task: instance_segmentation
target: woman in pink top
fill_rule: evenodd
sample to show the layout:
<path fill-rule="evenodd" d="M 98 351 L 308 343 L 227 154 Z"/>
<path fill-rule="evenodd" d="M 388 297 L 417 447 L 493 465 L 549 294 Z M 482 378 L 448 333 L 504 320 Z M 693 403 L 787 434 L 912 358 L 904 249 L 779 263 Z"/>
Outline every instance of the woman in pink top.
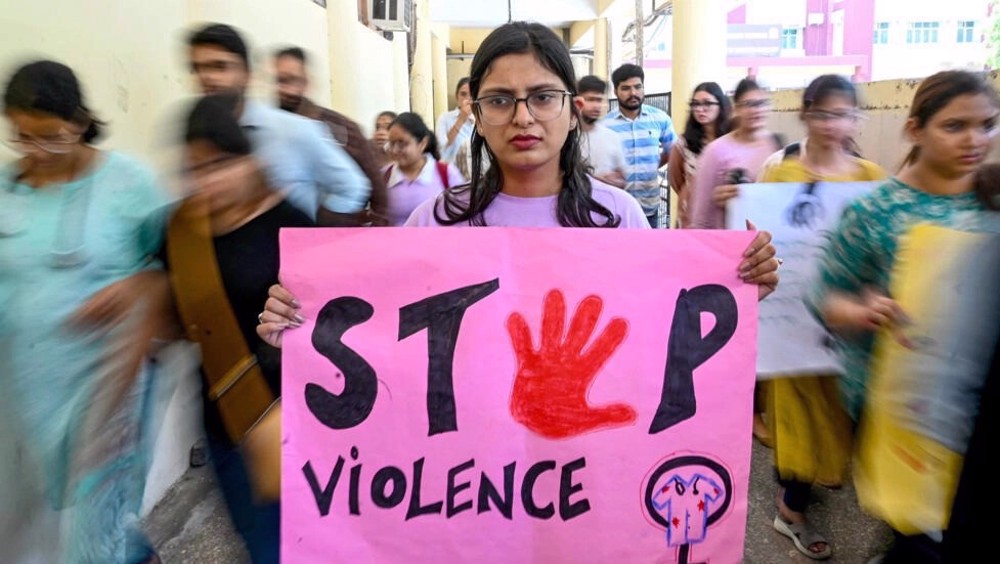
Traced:
<path fill-rule="evenodd" d="M 402 225 L 417 206 L 428 199 L 432 199 L 449 188 L 465 183 L 465 179 L 456 167 L 440 160 L 436 137 L 418 114 L 405 112 L 398 115 L 391 124 L 388 132 L 387 151 L 395 161 L 383 169 L 387 190 L 389 223 L 394 226 Z"/>
<path fill-rule="evenodd" d="M 705 148 L 699 160 L 689 210 L 690 225 L 685 226 L 696 229 L 726 229 L 726 203 L 739 193 L 738 184 L 753 182 L 758 176 L 766 160 L 776 151 L 783 146 L 777 136 L 767 130 L 767 120 L 770 108 L 770 100 L 766 92 L 752 79 L 744 79 L 738 85 L 733 96 L 734 106 L 733 131 L 717 139 Z M 764 390 L 759 384 L 755 390 L 753 433 L 764 445 L 771 445 L 772 436 L 763 419 Z"/>
<path fill-rule="evenodd" d="M 768 158 L 783 145 L 766 127 L 770 106 L 770 100 L 766 92 L 752 79 L 744 79 L 739 84 L 734 94 L 734 131 L 721 137 L 706 147 L 700 158 L 693 191 L 690 196 L 690 227 L 697 229 L 726 229 L 725 207 L 727 202 L 738 194 L 738 183 L 754 182 Z"/>
<path fill-rule="evenodd" d="M 572 102 L 576 81 L 568 49 L 555 33 L 541 24 L 518 22 L 503 25 L 491 33 L 478 50 L 472 63 L 470 84 L 477 124 L 472 139 L 473 163 L 471 184 L 447 191 L 417 208 L 406 223 L 411 226 L 527 226 L 536 227 L 649 228 L 640 206 L 627 193 L 593 180 L 587 173 L 579 148 L 579 111 Z M 754 239 L 739 267 L 740 279 L 759 285 L 760 298 L 772 293 L 777 283 L 777 262 L 768 232 L 762 232 Z M 279 347 L 283 330 L 300 326 L 302 320 L 295 299 L 283 287 L 273 286 L 257 333 L 272 345 Z M 482 160 L 485 150 L 490 167 L 484 174 Z"/>

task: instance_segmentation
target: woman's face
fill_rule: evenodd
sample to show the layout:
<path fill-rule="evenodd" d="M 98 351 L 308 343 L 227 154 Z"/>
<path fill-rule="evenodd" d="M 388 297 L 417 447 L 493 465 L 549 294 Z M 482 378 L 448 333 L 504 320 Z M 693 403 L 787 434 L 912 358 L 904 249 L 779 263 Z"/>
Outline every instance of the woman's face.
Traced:
<path fill-rule="evenodd" d="M 373 140 L 380 144 L 383 144 L 388 141 L 388 134 L 389 128 L 393 120 L 390 116 L 379 116 L 375 123 L 375 131 L 373 136 Z"/>
<path fill-rule="evenodd" d="M 418 165 L 423 161 L 427 143 L 426 138 L 418 142 L 416 138 L 402 126 L 397 124 L 390 127 L 388 134 L 388 151 L 397 164 L 401 167 L 406 168 Z"/>
<path fill-rule="evenodd" d="M 908 122 L 907 129 L 914 143 L 920 148 L 919 159 L 946 177 L 957 178 L 975 172 L 983 163 L 989 151 L 992 140 L 996 132 L 998 110 L 990 96 L 980 95 L 964 95 L 956 97 L 930 118 L 924 126 L 919 128 L 912 122 Z"/>
<path fill-rule="evenodd" d="M 752 90 L 745 93 L 734 105 L 734 117 L 738 120 L 739 128 L 748 132 L 756 132 L 766 127 L 771 105 L 770 99 L 766 92 L 762 90 Z"/>
<path fill-rule="evenodd" d="M 479 88 L 476 127 L 494 155 L 501 170 L 526 170 L 544 167 L 554 167 L 558 171 L 560 154 L 571 129 L 578 126 L 572 103 L 564 93 L 570 89 L 560 77 L 540 64 L 533 53 L 503 55 L 493 61 L 482 80 Z M 513 107 L 499 108 L 510 101 L 510 97 L 522 99 L 533 95 L 534 116 L 523 100 L 514 102 Z M 500 96 L 509 97 L 505 101 Z"/>
<path fill-rule="evenodd" d="M 827 96 L 804 113 L 804 119 L 807 129 L 810 142 L 817 142 L 820 146 L 843 147 L 845 142 L 856 134 L 859 112 L 849 96 L 840 94 Z"/>
<path fill-rule="evenodd" d="M 9 126 L 7 137 L 9 145 L 24 156 L 31 168 L 45 169 L 50 168 L 60 168 L 72 163 L 76 153 L 83 145 L 82 137 L 83 128 L 79 125 L 48 113 L 16 110 L 7 110 L 6 115 Z"/>
<path fill-rule="evenodd" d="M 204 140 L 195 140 L 187 144 L 185 152 L 187 167 L 186 171 L 191 192 L 190 197 L 199 199 L 204 198 L 208 200 L 210 209 L 216 211 L 240 205 L 248 198 L 254 185 L 259 170 L 256 162 L 251 156 L 231 154 L 223 151 L 211 142 Z"/>
<path fill-rule="evenodd" d="M 721 109 L 719 100 L 709 92 L 699 91 L 694 94 L 690 103 L 691 113 L 696 122 L 703 126 L 713 123 L 718 119 Z"/>

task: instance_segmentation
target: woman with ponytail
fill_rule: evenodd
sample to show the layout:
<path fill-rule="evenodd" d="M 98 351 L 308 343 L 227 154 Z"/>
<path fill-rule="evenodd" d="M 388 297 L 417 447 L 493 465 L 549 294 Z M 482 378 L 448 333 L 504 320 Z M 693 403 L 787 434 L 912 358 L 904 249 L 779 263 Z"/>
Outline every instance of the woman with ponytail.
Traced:
<path fill-rule="evenodd" d="M 456 167 L 441 160 L 436 136 L 417 113 L 405 112 L 395 118 L 389 127 L 386 151 L 395 162 L 383 168 L 389 201 L 388 213 L 390 225 L 402 225 L 417 206 L 423 202 L 440 194 L 450 187 L 465 184 L 465 179 Z"/>

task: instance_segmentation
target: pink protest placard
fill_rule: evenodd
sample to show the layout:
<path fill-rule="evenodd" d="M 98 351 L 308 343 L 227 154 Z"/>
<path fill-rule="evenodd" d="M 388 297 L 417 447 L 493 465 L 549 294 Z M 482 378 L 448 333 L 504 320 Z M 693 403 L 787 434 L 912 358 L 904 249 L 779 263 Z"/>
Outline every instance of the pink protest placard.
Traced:
<path fill-rule="evenodd" d="M 736 271 L 752 232 L 678 232 L 593 229 L 402 229 L 289 229 L 281 233 L 282 283 L 301 301 L 305 325 L 284 335 L 283 407 L 282 554 L 284 562 L 592 562 L 737 563 L 742 559 L 746 518 L 756 341 L 757 287 L 740 282 Z"/>

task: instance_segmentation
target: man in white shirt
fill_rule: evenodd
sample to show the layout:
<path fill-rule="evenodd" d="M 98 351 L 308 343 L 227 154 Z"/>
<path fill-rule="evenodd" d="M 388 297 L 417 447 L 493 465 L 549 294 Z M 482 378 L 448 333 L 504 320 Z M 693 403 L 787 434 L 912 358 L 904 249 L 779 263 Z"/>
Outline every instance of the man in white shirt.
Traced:
<path fill-rule="evenodd" d="M 627 166 L 621 141 L 617 134 L 598 122 L 604 115 L 607 102 L 606 92 L 608 84 L 596 76 L 591 75 L 581 78 L 578 84 L 578 91 L 575 101 L 581 112 L 581 153 L 593 168 L 593 176 L 603 182 L 621 188 L 625 187 Z"/>
<path fill-rule="evenodd" d="M 469 83 L 469 77 L 464 77 L 459 80 L 456 89 L 456 109 L 452 110 L 441 115 L 437 122 L 436 131 L 441 160 L 450 163 L 454 163 L 456 155 L 460 147 L 469 143 L 475 126 L 472 110 L 472 98 Z"/>

